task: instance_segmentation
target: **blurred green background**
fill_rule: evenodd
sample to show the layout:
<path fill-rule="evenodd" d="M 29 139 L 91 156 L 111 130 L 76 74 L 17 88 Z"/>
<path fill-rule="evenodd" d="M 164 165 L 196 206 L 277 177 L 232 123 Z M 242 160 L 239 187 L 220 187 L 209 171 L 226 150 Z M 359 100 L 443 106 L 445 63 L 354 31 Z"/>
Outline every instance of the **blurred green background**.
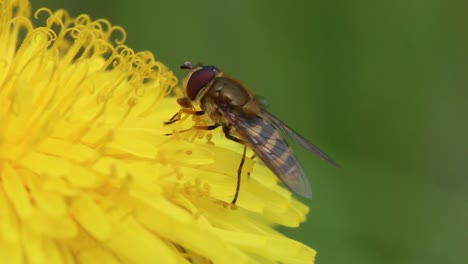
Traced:
<path fill-rule="evenodd" d="M 33 6 L 64 7 L 74 15 L 85 12 L 96 18 L 104 17 L 127 29 L 129 46 L 137 50 L 151 50 L 181 78 L 184 73 L 177 67 L 186 60 L 217 65 L 226 72 L 242 80 L 257 93 L 269 99 L 271 111 L 322 148 L 343 166 L 338 170 L 296 147 L 296 151 L 310 177 L 314 194 L 314 199 L 305 201 L 311 208 L 308 222 L 298 229 L 283 229 L 291 236 L 318 250 L 317 263 L 467 263 L 468 255 L 468 184 L 466 162 L 468 151 L 467 99 L 468 67 L 468 3 L 464 1 L 407 0 L 379 1 L 366 0 L 292 1 L 147 1 L 35 0 Z"/>

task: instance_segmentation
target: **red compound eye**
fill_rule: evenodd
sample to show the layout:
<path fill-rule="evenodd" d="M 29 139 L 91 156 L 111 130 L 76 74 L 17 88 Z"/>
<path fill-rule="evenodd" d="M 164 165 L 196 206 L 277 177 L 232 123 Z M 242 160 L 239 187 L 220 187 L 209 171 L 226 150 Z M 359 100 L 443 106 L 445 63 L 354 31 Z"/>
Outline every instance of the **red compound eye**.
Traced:
<path fill-rule="evenodd" d="M 191 75 L 190 78 L 187 83 L 187 87 L 186 89 L 187 95 L 190 100 L 195 100 L 199 92 L 216 76 L 216 68 L 212 66 L 205 66 L 198 70 Z"/>

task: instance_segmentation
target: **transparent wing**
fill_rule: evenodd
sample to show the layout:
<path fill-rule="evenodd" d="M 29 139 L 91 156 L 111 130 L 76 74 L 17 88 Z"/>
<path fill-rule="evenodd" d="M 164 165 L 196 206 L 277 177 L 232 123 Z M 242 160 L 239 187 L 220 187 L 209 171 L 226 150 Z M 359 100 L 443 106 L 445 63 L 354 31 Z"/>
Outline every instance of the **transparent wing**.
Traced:
<path fill-rule="evenodd" d="M 302 168 L 293 153 L 279 133 L 272 125 L 260 117 L 248 118 L 239 116 L 229 112 L 223 112 L 224 118 L 228 120 L 236 130 L 239 135 L 246 141 L 260 159 L 294 192 L 304 197 L 310 198 L 312 196 L 310 184 Z"/>
<path fill-rule="evenodd" d="M 307 150 L 312 153 L 336 167 L 340 167 L 335 161 L 323 152 L 316 146 L 289 127 L 276 117 L 270 113 L 266 111 L 262 111 L 262 115 L 276 127 L 295 142 Z"/>

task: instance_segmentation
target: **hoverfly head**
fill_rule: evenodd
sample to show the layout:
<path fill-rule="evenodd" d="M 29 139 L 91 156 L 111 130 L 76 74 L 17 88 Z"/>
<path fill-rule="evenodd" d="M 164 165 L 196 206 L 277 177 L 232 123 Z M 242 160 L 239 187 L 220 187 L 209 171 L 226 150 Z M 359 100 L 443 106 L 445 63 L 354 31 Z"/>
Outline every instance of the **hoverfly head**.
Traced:
<path fill-rule="evenodd" d="M 192 101 L 196 100 L 197 97 L 201 90 L 209 84 L 216 76 L 219 71 L 215 66 L 210 66 L 194 65 L 190 62 L 185 62 L 180 68 L 189 70 L 183 81 L 184 88 L 184 92 L 188 98 Z"/>

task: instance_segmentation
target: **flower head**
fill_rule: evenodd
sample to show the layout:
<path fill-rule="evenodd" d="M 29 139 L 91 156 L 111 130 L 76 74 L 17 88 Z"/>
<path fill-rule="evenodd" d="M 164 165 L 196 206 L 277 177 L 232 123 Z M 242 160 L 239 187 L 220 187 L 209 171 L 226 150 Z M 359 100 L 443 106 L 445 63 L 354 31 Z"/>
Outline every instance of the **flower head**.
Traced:
<path fill-rule="evenodd" d="M 33 15 L 47 17 L 44 26 L 34 27 L 30 18 L 30 3 L 23 0 L 1 0 L 0 6 L 0 259 L 6 263 L 273 263 L 312 263 L 315 251 L 300 243 L 283 236 L 273 229 L 274 225 L 297 226 L 304 221 L 308 208 L 294 199 L 288 191 L 278 185 L 274 175 L 248 158 L 243 170 L 251 172 L 251 177 L 243 182 L 237 210 L 223 206 L 231 200 L 235 190 L 237 165 L 241 157 L 240 147 L 223 139 L 221 134 L 196 131 L 177 133 L 180 128 L 198 122 L 188 118 L 181 124 L 162 126 L 178 109 L 174 98 L 167 96 L 178 82 L 169 68 L 155 60 L 151 52 L 135 52 L 123 44 L 126 35 L 123 29 L 103 20 L 92 20 L 86 15 L 72 17 L 63 10 L 40 9 Z M 121 39 L 114 40 L 115 34 L 121 34 Z M 172 137 L 164 135 L 176 131 Z"/>

